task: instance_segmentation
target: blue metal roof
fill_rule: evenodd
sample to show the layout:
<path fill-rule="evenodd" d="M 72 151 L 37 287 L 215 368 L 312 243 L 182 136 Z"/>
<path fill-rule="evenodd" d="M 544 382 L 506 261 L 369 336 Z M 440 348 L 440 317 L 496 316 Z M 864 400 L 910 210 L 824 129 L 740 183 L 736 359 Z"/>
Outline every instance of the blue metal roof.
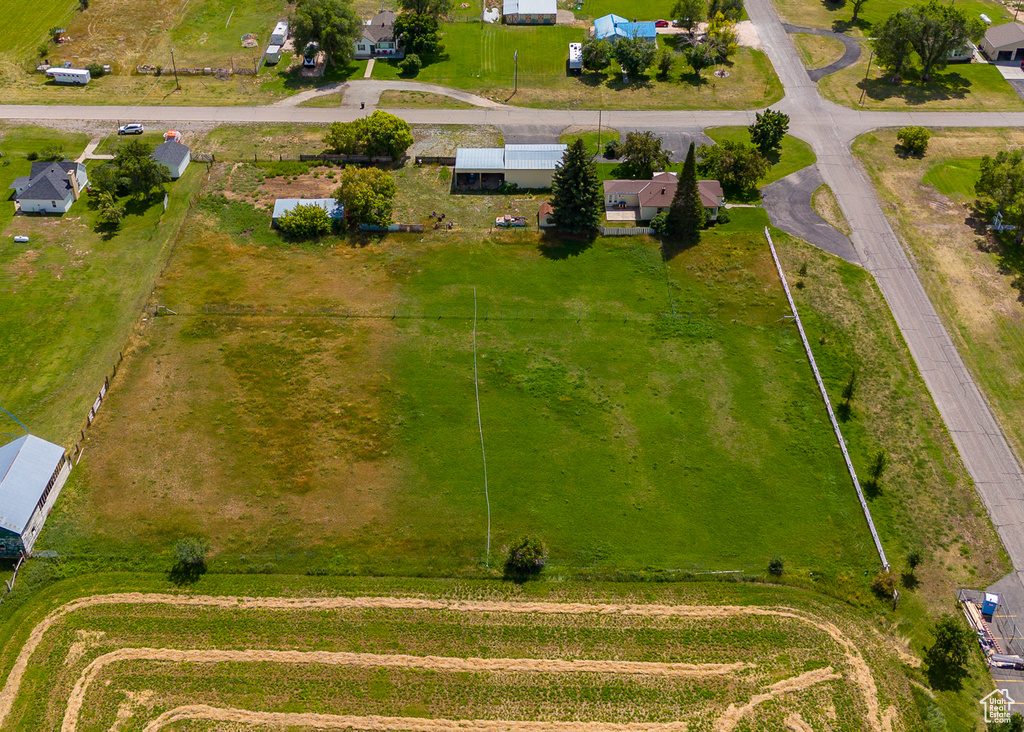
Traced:
<path fill-rule="evenodd" d="M 65 453 L 64 448 L 31 435 L 26 435 L 0 447 L 0 527 L 19 534 L 24 531 L 50 479 Z"/>
<path fill-rule="evenodd" d="M 457 148 L 455 171 L 484 172 L 505 170 L 505 152 L 503 148 Z"/>
<path fill-rule="evenodd" d="M 594 37 L 600 40 L 614 40 L 619 37 L 628 38 L 644 38 L 650 40 L 656 38 L 657 32 L 654 21 L 632 22 L 625 18 L 614 14 L 609 14 L 594 20 Z"/>
<path fill-rule="evenodd" d="M 299 205 L 313 205 L 318 206 L 326 210 L 331 218 L 339 219 L 343 217 L 344 212 L 343 208 L 335 198 L 321 198 L 319 199 L 276 199 L 272 216 L 274 221 L 289 212 Z"/>
<path fill-rule="evenodd" d="M 505 145 L 505 170 L 553 170 L 562 159 L 563 155 L 567 148 L 566 144 L 527 144 L 513 145 Z"/>

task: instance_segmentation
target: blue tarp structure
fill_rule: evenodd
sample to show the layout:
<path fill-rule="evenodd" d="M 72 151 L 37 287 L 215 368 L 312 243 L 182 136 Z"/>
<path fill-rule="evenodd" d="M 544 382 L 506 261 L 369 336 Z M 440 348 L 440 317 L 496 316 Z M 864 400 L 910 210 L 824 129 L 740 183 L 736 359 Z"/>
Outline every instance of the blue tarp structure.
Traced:
<path fill-rule="evenodd" d="M 599 40 L 608 40 L 613 42 L 619 38 L 640 38 L 656 43 L 657 32 L 654 21 L 634 22 L 614 14 L 609 14 L 594 20 L 594 37 Z"/>

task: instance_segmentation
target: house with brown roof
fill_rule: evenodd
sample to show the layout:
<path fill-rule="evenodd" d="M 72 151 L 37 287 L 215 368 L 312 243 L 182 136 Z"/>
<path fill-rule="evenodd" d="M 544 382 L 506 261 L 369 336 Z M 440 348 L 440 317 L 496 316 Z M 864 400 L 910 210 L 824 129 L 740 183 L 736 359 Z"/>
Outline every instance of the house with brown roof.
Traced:
<path fill-rule="evenodd" d="M 538 226 L 541 228 L 551 228 L 555 226 L 553 218 L 554 211 L 550 202 L 546 201 L 539 206 L 538 213 Z"/>
<path fill-rule="evenodd" d="M 383 10 L 360 27 L 360 32 L 354 43 L 353 57 L 357 59 L 378 58 L 404 58 L 404 50 L 395 36 L 394 26 L 397 15 L 394 11 Z"/>
<path fill-rule="evenodd" d="M 662 172 L 654 175 L 651 180 L 608 180 L 603 183 L 606 218 L 610 220 L 650 221 L 659 213 L 668 212 L 679 181 L 674 173 Z M 717 220 L 719 208 L 725 205 L 723 190 L 720 183 L 715 180 L 699 180 L 698 185 L 701 199 L 710 221 Z"/>

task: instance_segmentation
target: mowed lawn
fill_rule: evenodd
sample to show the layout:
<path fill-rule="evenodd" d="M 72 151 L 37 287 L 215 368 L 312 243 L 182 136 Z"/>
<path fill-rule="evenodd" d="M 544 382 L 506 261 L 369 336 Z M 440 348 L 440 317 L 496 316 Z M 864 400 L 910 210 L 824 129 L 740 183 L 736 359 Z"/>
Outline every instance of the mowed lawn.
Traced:
<path fill-rule="evenodd" d="M 48 40 L 48 32 L 50 28 L 67 23 L 74 15 L 80 6 L 78 0 L 56 0 L 52 2 L 35 3 L 12 0 L 0 4 L 0 24 L 12 31 L 4 45 L 4 55 L 19 56 L 29 53 L 34 56 L 37 46 Z"/>
<path fill-rule="evenodd" d="M 623 83 L 618 65 L 613 63 L 606 73 L 569 74 L 567 69 L 568 43 L 585 41 L 588 31 L 583 27 L 561 26 L 529 27 L 466 23 L 449 23 L 444 26 L 444 54 L 422 68 L 414 80 L 439 84 L 472 91 L 498 101 L 524 106 L 555 108 L 672 109 L 728 108 L 743 109 L 771 103 L 782 97 L 782 88 L 767 57 L 760 51 L 742 48 L 725 64 L 730 76 L 716 79 L 708 69 L 698 78 L 684 59 L 667 44 L 664 36 L 659 36 L 659 49 L 673 54 L 673 67 L 666 79 L 657 79 L 657 70 L 653 66 L 646 77 Z M 372 77 L 389 80 L 402 78 L 397 63 L 377 61 Z M 514 96 L 516 65 L 516 51 L 518 55 L 518 90 Z"/>
<path fill-rule="evenodd" d="M 460 572 L 485 559 L 487 517 L 473 375 L 473 287 L 478 295 L 478 364 L 492 525 L 492 562 L 499 562 L 501 547 L 522 532 L 536 532 L 549 543 L 556 567 L 761 570 L 772 555 L 823 572 L 874 568 L 872 545 L 796 333 L 779 320 L 788 310 L 761 235 L 737 228 L 677 257 L 666 272 L 655 243 L 645 240 L 600 240 L 586 250 L 539 249 L 536 240 L 396 237 L 359 248 L 293 248 L 275 244 L 267 214 L 246 215 L 247 204 L 213 197 L 198 205 L 155 297 L 180 315 L 152 322 L 89 436 L 90 455 L 73 478 L 47 540 L 62 550 L 153 557 L 186 533 L 211 537 L 221 566 L 270 571 Z"/>
<path fill-rule="evenodd" d="M 0 210 L 0 365 L 1 406 L 14 414 L 38 436 L 69 447 L 75 443 L 89 407 L 129 336 L 163 261 L 161 254 L 174 235 L 187 207 L 187 199 L 202 175 L 196 165 L 179 181 L 168 186 L 171 206 L 164 212 L 158 198 L 149 206 L 129 202 L 121 231 L 111 239 L 96 230 L 96 213 L 85 194 L 66 215 L 42 217 L 14 216 L 14 202 L 8 198 Z M 0 168 L 0 185 L 4 190 L 15 177 L 28 174 L 31 165 L 24 154 L 56 144 L 74 159 L 84 148 L 88 137 L 33 128 L 8 128 L 0 142 L 10 166 Z M 29 243 L 14 243 L 13 235 L 29 235 Z"/>
<path fill-rule="evenodd" d="M 830 29 L 856 36 L 872 37 L 871 26 L 885 21 L 889 16 L 903 8 L 919 4 L 918 0 L 872 0 L 862 6 L 856 25 L 851 22 L 853 12 L 851 4 L 841 0 L 837 2 L 824 2 L 820 0 L 774 0 L 778 13 L 785 21 L 799 26 Z M 977 19 L 983 12 L 991 19 L 994 25 L 1013 20 L 1013 15 L 1004 5 L 988 0 L 961 0 L 955 4 L 964 11 L 968 17 Z"/>

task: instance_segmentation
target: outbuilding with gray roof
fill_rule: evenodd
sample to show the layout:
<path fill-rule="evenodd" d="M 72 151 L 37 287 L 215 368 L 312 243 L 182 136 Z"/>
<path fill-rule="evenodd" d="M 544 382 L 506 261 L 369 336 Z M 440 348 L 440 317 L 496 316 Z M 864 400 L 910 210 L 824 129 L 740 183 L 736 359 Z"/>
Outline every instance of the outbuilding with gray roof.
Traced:
<path fill-rule="evenodd" d="M 49 514 L 71 470 L 71 465 L 63 448 L 32 435 L 25 435 L 0 447 L 0 557 L 16 557 L 22 554 L 30 554 Z"/>
<path fill-rule="evenodd" d="M 980 44 L 980 48 L 989 59 L 995 61 L 1024 60 L 1024 23 L 1012 22 L 988 28 Z"/>

